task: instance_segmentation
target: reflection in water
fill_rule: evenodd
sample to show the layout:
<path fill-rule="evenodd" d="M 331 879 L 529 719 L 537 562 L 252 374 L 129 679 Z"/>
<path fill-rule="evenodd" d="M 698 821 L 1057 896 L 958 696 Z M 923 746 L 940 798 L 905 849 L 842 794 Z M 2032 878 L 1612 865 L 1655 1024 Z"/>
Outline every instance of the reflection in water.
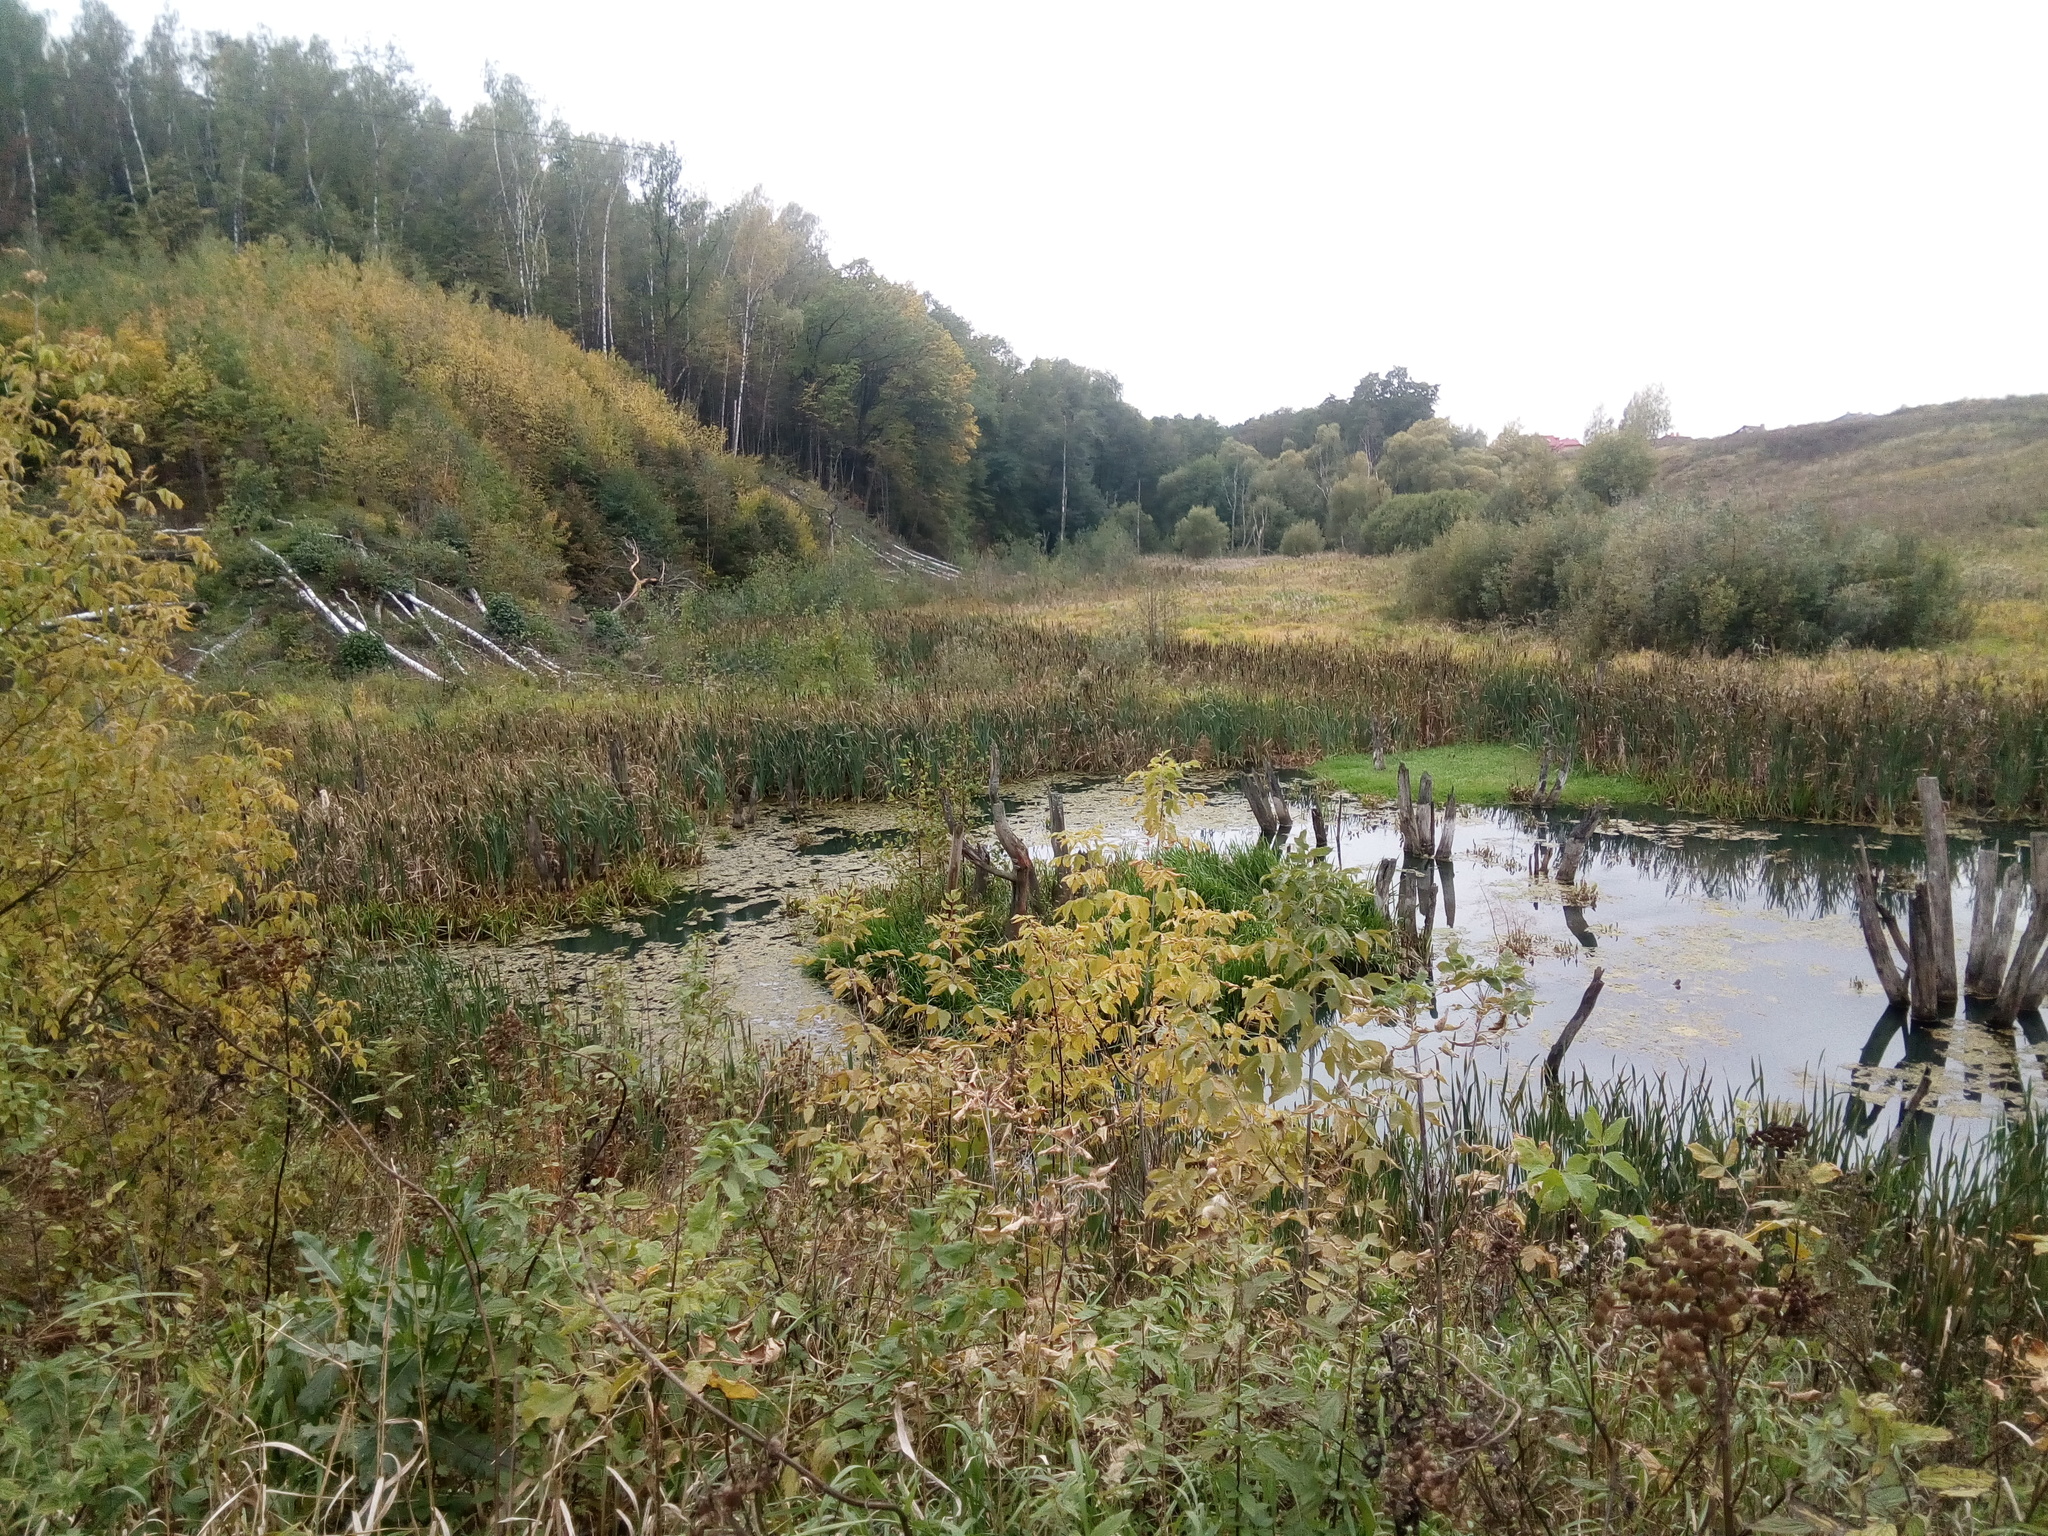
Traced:
<path fill-rule="evenodd" d="M 1922 1135 L 1935 1113 L 1986 1120 L 2039 1093 L 2048 1068 L 2048 1029 L 2036 1015 L 2022 1020 L 2019 1038 L 1965 1019 L 1946 1030 L 1914 1029 L 1887 1013 L 1870 1025 L 1874 995 L 1852 910 L 1855 845 L 1865 837 L 1890 885 L 1919 872 L 1919 838 L 1884 838 L 1856 829 L 1683 820 L 1656 811 L 1619 813 L 1593 836 L 1576 899 L 1532 871 L 1538 846 L 1554 849 L 1571 816 L 1509 807 L 1461 811 L 1455 862 L 1404 861 L 1390 811 L 1346 801 L 1330 807 L 1331 857 L 1367 878 L 1385 862 L 1388 903 L 1418 957 L 1447 933 L 1475 956 L 1507 949 L 1522 959 L 1537 1000 L 1533 1024 L 1505 1047 L 1508 1061 L 1539 1058 L 1581 994 L 1594 958 L 1606 969 L 1606 990 L 1571 1059 L 1588 1070 L 1707 1071 L 1745 1082 L 1760 1073 L 1776 1092 L 1847 1072 L 1864 1099 L 1853 1111 L 1863 1129 L 1875 1129 L 1894 1100 L 1907 1135 Z M 808 912 L 823 889 L 883 877 L 882 851 L 902 841 L 891 807 L 862 805 L 819 814 L 765 812 L 753 832 L 708 842 L 700 889 L 658 914 L 557 940 L 560 950 L 598 961 L 627 960 L 652 974 L 664 953 L 697 934 L 711 934 L 739 1011 L 764 1031 L 791 1026 L 826 1000 L 797 967 L 812 940 Z M 1110 841 L 1133 846 L 1141 836 L 1122 784 L 1061 782 L 1070 828 L 1098 828 Z M 1210 803 L 1192 808 L 1182 829 L 1227 849 L 1255 837 L 1248 805 L 1234 786 L 1206 777 Z M 1016 786 L 1005 800 L 1020 830 L 1043 852 L 1044 786 Z M 1968 909 L 1968 886 L 1958 893 L 1959 922 Z"/>
<path fill-rule="evenodd" d="M 2024 1036 L 2039 1068 L 2048 1067 L 2048 1025 L 2036 1011 L 2021 1016 L 2018 1033 L 1986 1022 L 1976 1006 L 1963 1018 L 1936 1025 L 1913 1025 L 1904 1006 L 1893 1006 L 1880 1015 L 1848 1078 L 1857 1095 L 1847 1106 L 1848 1126 L 1857 1135 L 1869 1131 L 1889 1103 L 1899 1102 L 1898 1135 L 1908 1149 L 1924 1149 L 1938 1113 L 1978 1118 L 2021 1115 L 2034 1103 L 2018 1050 L 2018 1037 Z M 1887 1068 L 1883 1059 L 1903 1032 L 1905 1048 L 1897 1061 Z"/>
<path fill-rule="evenodd" d="M 1597 949 L 1597 939 L 1585 917 L 1585 907 L 1568 903 L 1562 910 L 1565 923 L 1572 936 L 1588 951 Z"/>
<path fill-rule="evenodd" d="M 1866 828 L 1785 823 L 1746 824 L 1709 821 L 1669 820 L 1616 816 L 1595 837 L 1594 846 L 1605 858 L 1664 881 L 1668 895 L 1736 904 L 1757 904 L 1798 917 L 1822 917 L 1854 909 L 1854 851 L 1859 841 L 1867 842 L 1873 867 L 1882 885 L 1907 886 L 1924 875 L 1923 846 L 1917 837 L 1888 837 Z M 1951 855 L 1953 883 L 1963 886 L 1971 863 L 1967 851 Z M 2012 829 L 1984 828 L 1985 835 L 2023 846 L 2025 840 Z"/>

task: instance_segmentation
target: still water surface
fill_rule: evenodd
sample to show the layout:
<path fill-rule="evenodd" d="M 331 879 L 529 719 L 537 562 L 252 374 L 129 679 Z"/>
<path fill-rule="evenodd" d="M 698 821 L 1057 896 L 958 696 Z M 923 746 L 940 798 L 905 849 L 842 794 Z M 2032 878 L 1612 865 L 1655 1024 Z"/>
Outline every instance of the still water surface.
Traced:
<path fill-rule="evenodd" d="M 2048 1031 L 2031 1015 L 2016 1036 L 1963 1020 L 1948 1030 L 1907 1030 L 1887 1011 L 1853 918 L 1855 843 L 1864 838 L 1883 882 L 1908 884 L 1922 872 L 1919 838 L 1805 824 L 1727 823 L 1680 817 L 1654 808 L 1617 809 L 1595 837 L 1580 876 L 1598 894 L 1585 906 L 1566 905 L 1559 886 L 1528 874 L 1537 844 L 1559 840 L 1572 814 L 1489 807 L 1460 812 L 1455 851 L 1436 916 L 1437 949 L 1453 933 L 1468 951 L 1489 956 L 1505 944 L 1525 959 L 1538 1002 L 1531 1023 L 1503 1046 L 1507 1066 L 1540 1056 L 1577 1003 L 1595 965 L 1606 968 L 1603 996 L 1573 1050 L 1572 1065 L 1598 1073 L 1628 1069 L 1749 1082 L 1759 1071 L 1773 1092 L 1797 1096 L 1818 1080 L 1855 1083 L 1880 1102 L 1926 1090 L 1921 1108 L 1980 1118 L 2043 1090 Z M 621 961 L 644 994 L 657 994 L 691 938 L 707 936 L 735 1005 L 759 1036 L 836 1030 L 829 998 L 798 969 L 813 936 L 803 903 L 829 887 L 878 878 L 897 834 L 891 807 L 866 806 L 764 816 L 750 831 L 718 835 L 707 849 L 696 893 L 638 922 L 560 937 L 553 945 L 571 969 Z M 1346 802 L 1330 824 L 1335 858 L 1368 874 L 1400 849 L 1391 811 Z M 1136 812 L 1121 784 L 1059 780 L 1071 829 L 1097 828 L 1112 841 L 1136 840 Z M 1184 830 L 1228 847 L 1257 835 L 1246 800 L 1223 780 L 1209 781 L 1210 800 L 1184 818 Z M 1006 803 L 1018 830 L 1045 852 L 1045 789 L 1022 785 Z M 1951 865 L 1963 871 L 1980 834 L 2020 845 L 2015 829 L 1961 829 L 1951 837 Z M 1957 881 L 1956 929 L 1967 934 L 1971 894 Z"/>

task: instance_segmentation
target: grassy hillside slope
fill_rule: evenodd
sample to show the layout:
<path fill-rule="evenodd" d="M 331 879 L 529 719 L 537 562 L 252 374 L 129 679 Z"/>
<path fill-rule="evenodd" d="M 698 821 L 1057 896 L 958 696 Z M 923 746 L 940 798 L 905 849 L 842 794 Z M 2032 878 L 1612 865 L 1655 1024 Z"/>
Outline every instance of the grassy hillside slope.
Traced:
<path fill-rule="evenodd" d="M 46 332 L 90 326 L 113 335 L 129 361 L 121 386 L 138 397 L 155 474 L 186 501 L 186 522 L 203 526 L 232 566 L 237 539 L 256 535 L 277 546 L 327 539 L 343 559 L 362 562 L 355 586 L 373 591 L 386 570 L 553 604 L 578 596 L 604 597 L 628 585 L 629 545 L 647 561 L 740 573 L 767 550 L 808 551 L 811 523 L 789 497 L 764 484 L 760 463 L 724 453 L 720 439 L 619 359 L 585 350 L 552 323 L 515 317 L 408 278 L 395 268 L 267 245 L 235 251 L 215 242 L 181 258 L 58 256 L 36 294 Z M 24 333 L 38 318 L 18 296 L 0 318 L 8 334 Z"/>
<path fill-rule="evenodd" d="M 1907 532 L 1953 537 L 2048 521 L 2048 395 L 1905 408 L 1883 416 L 1846 416 L 1836 420 L 1680 443 L 1660 450 L 1660 485 L 1668 490 L 1713 501 L 1729 500 L 1782 507 L 1806 506 Z"/>
<path fill-rule="evenodd" d="M 2006 659 L 2039 652 L 2048 642 L 2048 395 L 1948 403 L 1662 446 L 1659 450 L 1659 488 L 1682 496 L 1774 511 L 1813 508 L 1841 519 L 1935 539 L 1958 555 L 1975 623 L 1965 649 Z"/>

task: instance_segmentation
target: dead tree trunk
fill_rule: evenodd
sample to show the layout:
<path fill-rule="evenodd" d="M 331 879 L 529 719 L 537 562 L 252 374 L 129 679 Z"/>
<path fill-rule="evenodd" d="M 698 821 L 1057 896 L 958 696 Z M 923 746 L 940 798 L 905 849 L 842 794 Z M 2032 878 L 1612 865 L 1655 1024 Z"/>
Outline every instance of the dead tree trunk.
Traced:
<path fill-rule="evenodd" d="M 992 744 L 990 754 L 989 790 L 993 831 L 999 845 L 1010 860 L 1011 870 L 1007 876 L 1013 890 L 1008 935 L 1012 940 L 1017 937 L 1025 917 L 1031 913 L 1035 894 L 1035 869 L 1027 847 L 1010 826 L 1002 800 L 997 749 Z"/>
<path fill-rule="evenodd" d="M 1967 994 L 1979 998 L 1996 997 L 2009 966 L 2021 910 L 2025 902 L 2026 890 L 2023 873 L 2016 861 L 2005 871 L 1995 897 L 1996 909 L 1979 986 Z"/>
<path fill-rule="evenodd" d="M 1373 889 L 1377 909 L 1383 916 L 1391 914 L 1398 861 L 1392 858 L 1385 858 L 1378 864 Z"/>
<path fill-rule="evenodd" d="M 1323 799 L 1321 791 L 1312 792 L 1310 804 L 1311 825 L 1316 848 L 1325 848 L 1329 846 L 1328 832 Z"/>
<path fill-rule="evenodd" d="M 1454 830 L 1458 807 L 1454 789 L 1447 797 L 1441 828 L 1436 844 L 1435 856 L 1438 861 L 1448 863 L 1453 855 Z"/>
<path fill-rule="evenodd" d="M 1278 835 L 1283 841 L 1292 833 L 1291 807 L 1269 758 L 1263 764 L 1265 778 Z"/>
<path fill-rule="evenodd" d="M 1396 782 L 1397 831 L 1404 854 L 1412 847 L 1414 804 L 1409 770 L 1405 762 L 1397 765 Z"/>
<path fill-rule="evenodd" d="M 1997 845 L 1988 843 L 1977 850 L 1974 862 L 1974 891 L 1969 944 L 1966 954 L 1963 982 L 1964 995 L 1971 997 L 1985 996 L 1984 981 L 1999 904 L 1999 855 Z"/>
<path fill-rule="evenodd" d="M 1892 1007 L 1904 1006 L 1908 1001 L 1907 980 L 1894 963 L 1885 927 L 1875 879 L 1870 867 L 1865 846 L 1859 839 L 1856 876 L 1859 924 L 1881 987 Z"/>
<path fill-rule="evenodd" d="M 1575 1011 L 1553 1044 L 1545 1059 L 1544 1077 L 1547 1088 L 1555 1092 L 1560 1086 L 1562 1065 L 1566 1054 L 1589 1018 L 1604 986 L 1604 968 L 1596 967 Z"/>
<path fill-rule="evenodd" d="M 1418 927 L 1418 909 L 1420 893 L 1420 873 L 1411 867 L 1400 870 L 1396 915 L 1396 928 L 1404 955 L 1412 962 L 1420 950 L 1421 936 Z"/>
<path fill-rule="evenodd" d="M 942 785 L 939 790 L 940 803 L 948 835 L 948 846 L 944 890 L 949 894 L 961 887 L 966 840 L 966 830 L 952 803 L 949 791 Z"/>
<path fill-rule="evenodd" d="M 1273 840 L 1279 836 L 1278 826 L 1271 803 L 1258 775 L 1248 772 L 1241 776 L 1241 782 L 1262 839 Z"/>
<path fill-rule="evenodd" d="M 1926 881 L 1929 891 L 1930 935 L 1937 993 L 1944 1013 L 1954 1012 L 1959 993 L 1956 971 L 1951 872 L 1947 844 L 1946 810 L 1938 778 L 1923 775 L 1917 782 L 1926 848 Z"/>
<path fill-rule="evenodd" d="M 1066 900 L 1063 863 L 1069 856 L 1070 849 L 1066 831 L 1063 800 L 1058 791 L 1049 789 L 1047 796 L 1047 824 L 1049 840 L 1056 860 L 1050 876 L 1052 901 L 1056 907 Z"/>
<path fill-rule="evenodd" d="M 1910 960 L 1907 976 L 1910 1021 L 1917 1024 L 1939 1022 L 1945 1015 L 1939 992 L 1938 942 L 1933 900 L 1928 881 L 1916 882 L 1911 900 L 1908 925 Z"/>
<path fill-rule="evenodd" d="M 2031 842 L 2033 909 L 2026 927 L 2016 945 L 1990 1013 L 1990 1023 L 2009 1027 L 2016 1021 L 2028 994 L 2034 991 L 2036 974 L 2048 969 L 2048 833 L 2034 832 Z"/>

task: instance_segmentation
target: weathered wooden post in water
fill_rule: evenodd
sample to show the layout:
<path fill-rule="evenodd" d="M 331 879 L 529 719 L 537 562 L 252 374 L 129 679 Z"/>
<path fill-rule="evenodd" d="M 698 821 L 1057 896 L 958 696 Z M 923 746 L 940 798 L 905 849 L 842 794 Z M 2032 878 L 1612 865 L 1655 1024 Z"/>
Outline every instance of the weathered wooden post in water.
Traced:
<path fill-rule="evenodd" d="M 1035 868 L 1027 847 L 1010 826 L 1001 795 L 998 750 L 992 745 L 990 751 L 989 790 L 992 828 L 997 841 L 1010 862 L 1009 870 L 999 869 L 979 847 L 966 850 L 966 857 L 983 876 L 1005 880 L 1011 886 L 1012 898 L 1007 937 L 1015 940 L 1026 916 L 1031 912 L 1035 893 Z"/>
<path fill-rule="evenodd" d="M 1947 844 L 1946 811 L 1938 778 L 1923 775 L 1917 782 L 1926 851 L 1926 884 L 1929 888 L 1930 944 L 1937 971 L 1934 981 L 1935 992 L 1944 1015 L 1952 1013 L 1960 996 L 1956 974 L 1951 872 Z"/>
<path fill-rule="evenodd" d="M 1292 832 L 1292 814 L 1285 792 L 1270 759 L 1264 761 L 1263 768 L 1266 784 L 1279 838 L 1285 840 Z"/>
<path fill-rule="evenodd" d="M 1933 1024 L 1954 1018 L 1962 994 L 1988 1004 L 1986 1022 L 2010 1028 L 2022 1012 L 2039 1007 L 2048 985 L 2048 832 L 2034 832 L 2030 839 L 2028 879 L 2023 882 L 2017 862 L 2000 875 L 2001 856 L 1996 845 L 1979 849 L 1973 860 L 1974 909 L 1961 983 L 1959 987 L 1945 806 L 1937 778 L 1925 776 L 1917 781 L 1926 850 L 1926 876 L 1912 889 L 1905 935 L 1885 905 L 1861 843 L 1856 878 L 1859 924 L 1879 982 L 1891 1006 L 1905 1005 L 1912 1025 Z M 2024 891 L 2032 897 L 2029 920 L 2015 938 Z"/>
<path fill-rule="evenodd" d="M 1280 835 L 1279 823 L 1261 775 L 1247 772 L 1241 775 L 1241 784 L 1260 832 L 1261 840 L 1276 841 Z"/>

